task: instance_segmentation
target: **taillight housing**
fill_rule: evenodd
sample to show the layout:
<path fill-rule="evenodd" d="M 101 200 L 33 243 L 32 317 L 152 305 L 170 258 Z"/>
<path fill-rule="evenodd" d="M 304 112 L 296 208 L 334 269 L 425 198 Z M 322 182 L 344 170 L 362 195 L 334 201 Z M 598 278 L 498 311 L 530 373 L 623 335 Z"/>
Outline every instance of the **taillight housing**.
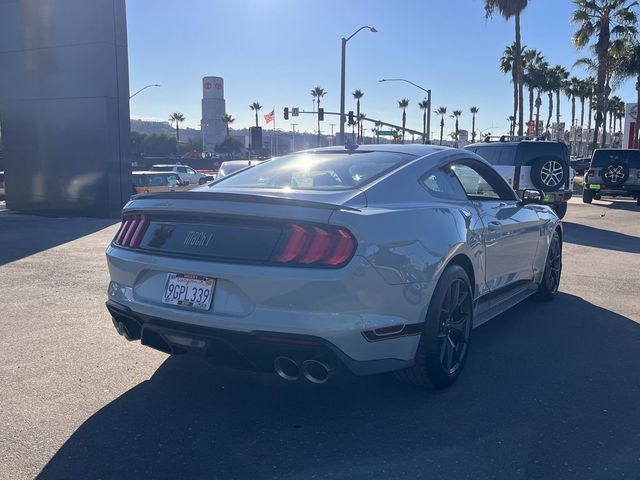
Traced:
<path fill-rule="evenodd" d="M 139 247 L 142 239 L 150 223 L 148 215 L 138 214 L 134 214 L 132 215 L 124 215 L 121 226 L 114 239 L 114 243 L 120 246 L 131 248 L 135 248 Z"/>
<path fill-rule="evenodd" d="M 284 229 L 285 233 L 275 249 L 271 259 L 275 263 L 297 265 L 336 267 L 346 265 L 356 251 L 357 243 L 352 233 L 342 227 L 295 224 L 287 224 Z"/>

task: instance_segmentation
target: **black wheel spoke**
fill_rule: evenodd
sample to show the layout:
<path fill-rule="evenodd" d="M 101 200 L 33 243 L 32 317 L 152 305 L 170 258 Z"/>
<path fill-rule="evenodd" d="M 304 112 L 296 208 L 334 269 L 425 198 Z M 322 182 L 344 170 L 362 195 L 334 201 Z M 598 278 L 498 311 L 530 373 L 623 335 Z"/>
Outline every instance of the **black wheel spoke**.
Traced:
<path fill-rule="evenodd" d="M 466 353 L 471 324 L 472 303 L 471 294 L 467 283 L 460 279 L 456 279 L 450 285 L 442 301 L 440 312 L 440 328 L 438 336 L 440 344 L 439 359 L 444 370 L 450 375 L 460 368 L 464 360 Z"/>

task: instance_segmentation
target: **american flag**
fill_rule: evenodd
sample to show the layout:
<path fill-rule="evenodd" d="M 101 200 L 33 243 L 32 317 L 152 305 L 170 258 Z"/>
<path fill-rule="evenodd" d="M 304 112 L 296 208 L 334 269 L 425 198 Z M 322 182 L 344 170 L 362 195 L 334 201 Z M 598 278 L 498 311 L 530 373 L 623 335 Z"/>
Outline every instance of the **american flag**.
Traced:
<path fill-rule="evenodd" d="M 274 120 L 274 111 L 272 110 L 271 112 L 265 115 L 264 116 L 265 122 L 268 124 Z"/>

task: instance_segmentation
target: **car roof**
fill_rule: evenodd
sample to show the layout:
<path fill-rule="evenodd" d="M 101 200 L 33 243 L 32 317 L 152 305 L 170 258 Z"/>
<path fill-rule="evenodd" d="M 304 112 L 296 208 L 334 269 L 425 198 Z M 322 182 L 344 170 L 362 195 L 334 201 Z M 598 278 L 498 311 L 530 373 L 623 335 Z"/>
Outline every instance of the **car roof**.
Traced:
<path fill-rule="evenodd" d="M 153 175 L 177 175 L 173 172 L 169 172 L 149 171 L 133 171 L 132 174 L 135 175 L 140 175 L 144 174 Z"/>
<path fill-rule="evenodd" d="M 260 163 L 264 161 L 265 160 L 252 159 L 254 160 L 235 160 L 223 161 L 220 166 L 225 165 L 252 165 L 255 163 Z"/>
<path fill-rule="evenodd" d="M 437 152 L 447 150 L 453 150 L 453 148 L 435 145 L 415 144 L 406 144 L 402 145 L 396 144 L 368 144 L 364 145 L 360 145 L 353 149 L 347 148 L 343 146 L 326 147 L 307 150 L 295 153 L 327 152 L 325 151 L 338 152 L 342 151 L 347 153 L 352 152 L 379 152 L 400 153 L 412 155 L 419 157 L 425 156 Z"/>
<path fill-rule="evenodd" d="M 512 141 L 501 141 L 479 142 L 467 145 L 463 148 L 475 147 L 502 146 L 506 145 L 511 146 L 516 146 L 524 144 L 548 145 L 552 145 L 552 146 L 564 144 L 564 142 L 557 141 L 543 140 L 536 140 L 528 139 L 530 140 Z"/>

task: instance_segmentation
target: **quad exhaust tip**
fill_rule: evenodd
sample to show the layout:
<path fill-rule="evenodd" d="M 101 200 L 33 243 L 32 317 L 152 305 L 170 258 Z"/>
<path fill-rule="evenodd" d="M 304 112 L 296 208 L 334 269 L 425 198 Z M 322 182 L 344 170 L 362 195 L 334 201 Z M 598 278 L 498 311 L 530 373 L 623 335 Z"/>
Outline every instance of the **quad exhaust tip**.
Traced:
<path fill-rule="evenodd" d="M 320 385 L 328 381 L 331 370 L 330 366 L 322 362 L 315 360 L 307 360 L 302 363 L 302 372 L 304 377 L 309 381 Z"/>
<path fill-rule="evenodd" d="M 274 361 L 274 368 L 277 374 L 282 378 L 286 380 L 293 381 L 298 379 L 300 374 L 300 368 L 297 362 L 292 359 L 288 357 L 277 357 Z"/>

